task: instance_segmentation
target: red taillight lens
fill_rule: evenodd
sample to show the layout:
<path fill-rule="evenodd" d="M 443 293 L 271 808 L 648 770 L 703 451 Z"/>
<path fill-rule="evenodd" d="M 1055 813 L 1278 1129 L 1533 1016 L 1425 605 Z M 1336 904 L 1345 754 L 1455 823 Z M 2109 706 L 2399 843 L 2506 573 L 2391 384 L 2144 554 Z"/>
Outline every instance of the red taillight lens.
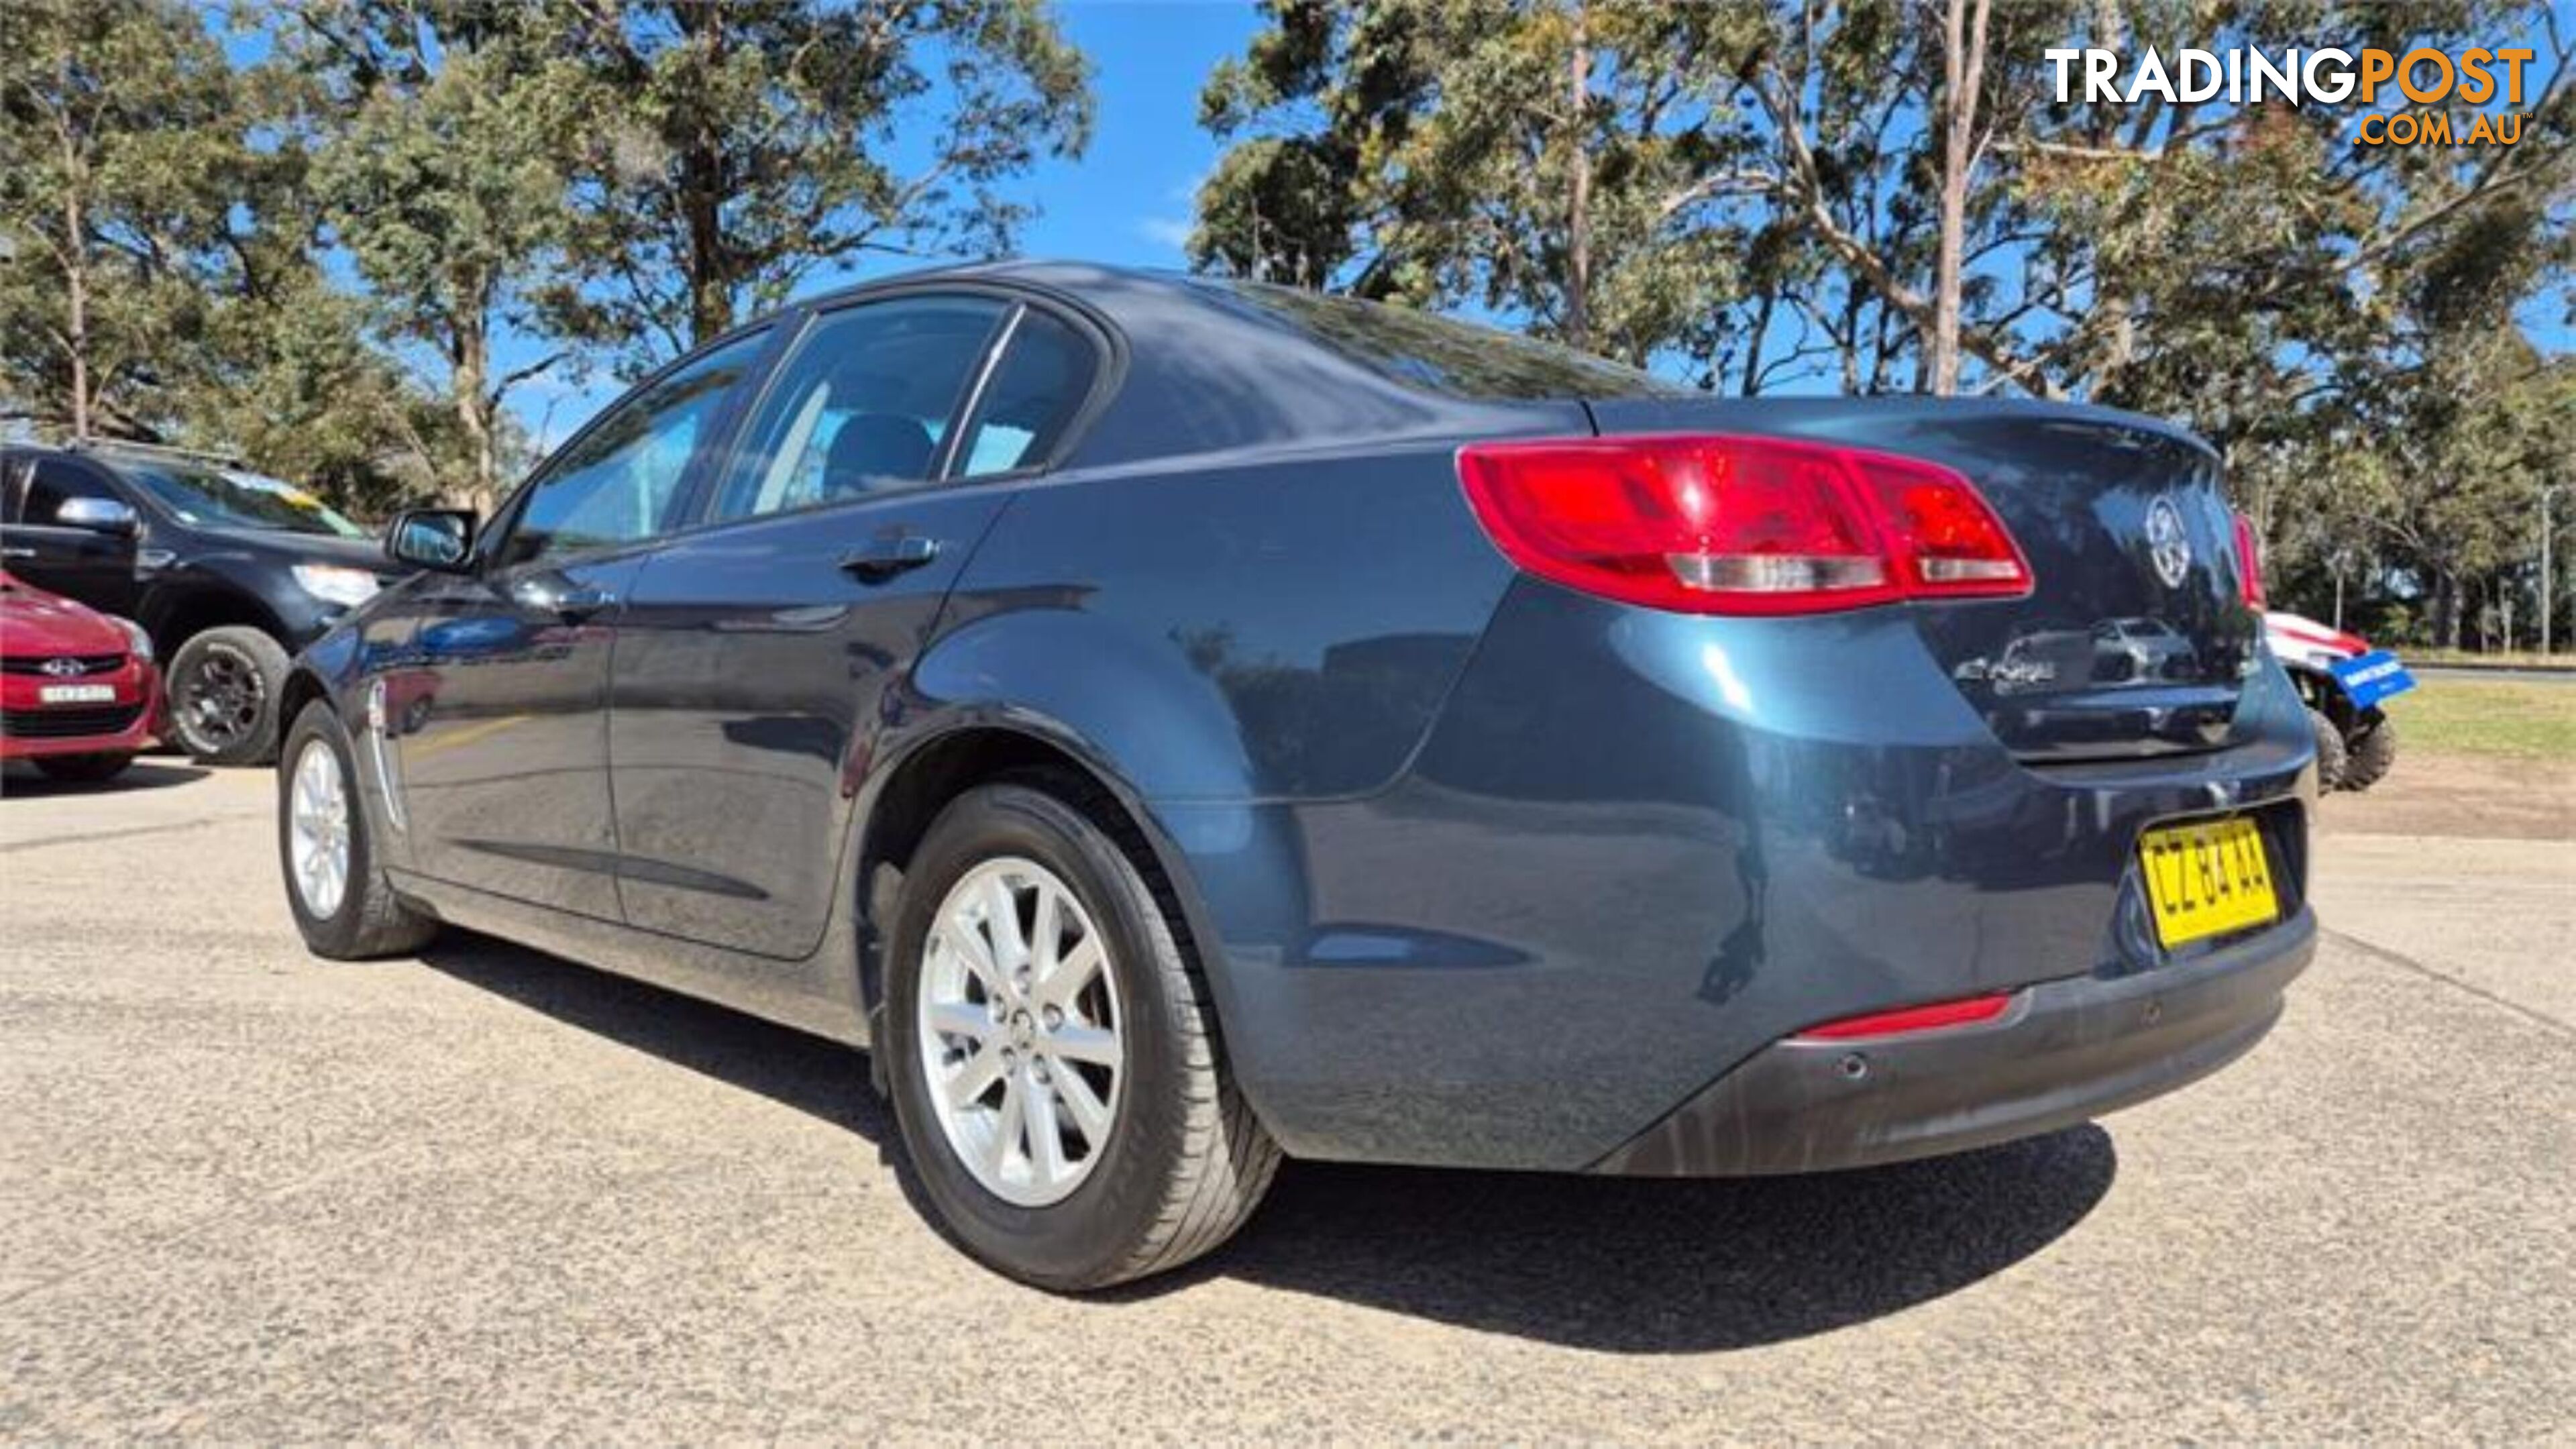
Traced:
<path fill-rule="evenodd" d="M 1842 1040 L 1905 1034 L 1990 1021 L 2002 1016 L 2012 1001 L 2011 993 L 2000 993 L 1856 1016 L 1821 1024 L 1796 1033 L 1801 1039 Z"/>
<path fill-rule="evenodd" d="M 2260 541 L 2249 518 L 2240 512 L 2233 516 L 2234 541 L 2242 595 L 2247 604 L 2258 611 L 2265 607 L 2266 597 L 2262 574 Z"/>
<path fill-rule="evenodd" d="M 1470 445 L 1458 453 L 1460 477 L 1477 516 L 1505 556 L 1535 574 L 1587 592 L 1631 603 L 1704 614 L 1804 614 L 1916 598 L 2018 596 L 2032 586 L 2028 563 L 1993 510 L 1966 479 L 1937 465 L 1891 455 L 1787 440 L 1693 435 L 1550 440 Z"/>

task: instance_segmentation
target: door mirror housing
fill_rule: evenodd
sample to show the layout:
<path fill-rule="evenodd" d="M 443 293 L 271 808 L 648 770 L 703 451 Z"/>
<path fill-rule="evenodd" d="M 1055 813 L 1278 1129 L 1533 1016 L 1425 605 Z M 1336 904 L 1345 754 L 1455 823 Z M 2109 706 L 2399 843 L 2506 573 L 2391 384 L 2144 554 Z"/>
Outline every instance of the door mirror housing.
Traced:
<path fill-rule="evenodd" d="M 75 497 L 63 500 L 56 509 L 53 520 L 57 525 L 122 538 L 132 538 L 138 533 L 140 521 L 135 508 L 120 500 L 95 497 Z"/>
<path fill-rule="evenodd" d="M 469 571 L 477 516 L 472 510 L 423 509 L 400 512 L 389 524 L 384 542 L 387 555 L 395 562 L 413 567 L 460 574 Z"/>

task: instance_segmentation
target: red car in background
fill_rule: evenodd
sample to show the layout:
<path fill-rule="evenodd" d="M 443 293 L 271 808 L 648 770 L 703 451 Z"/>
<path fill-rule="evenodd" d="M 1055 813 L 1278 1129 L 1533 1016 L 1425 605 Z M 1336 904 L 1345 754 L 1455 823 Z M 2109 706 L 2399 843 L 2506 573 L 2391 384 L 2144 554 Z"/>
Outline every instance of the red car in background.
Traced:
<path fill-rule="evenodd" d="M 27 759 L 48 776 L 63 780 L 102 781 L 122 772 L 153 735 L 161 708 L 161 684 L 147 634 L 132 622 L 37 589 L 0 570 L 0 760 Z"/>

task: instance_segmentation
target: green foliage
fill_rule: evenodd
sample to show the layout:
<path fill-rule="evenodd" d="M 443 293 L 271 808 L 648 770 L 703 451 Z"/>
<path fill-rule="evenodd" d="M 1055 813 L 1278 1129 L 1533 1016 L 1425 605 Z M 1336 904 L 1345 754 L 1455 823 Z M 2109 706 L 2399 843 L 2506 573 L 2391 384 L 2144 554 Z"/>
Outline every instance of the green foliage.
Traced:
<path fill-rule="evenodd" d="M 210 447 L 255 450 L 355 507 L 398 494 L 427 467 L 409 425 L 420 399 L 364 339 L 357 310 L 322 275 L 303 187 L 306 155 L 282 129 L 284 99 L 270 76 L 235 69 L 194 8 L 163 0 L 14 0 L 0 57 L 0 411 L 64 432 L 183 439 Z"/>
<path fill-rule="evenodd" d="M 305 121 L 317 151 L 309 189 L 325 220 L 367 284 L 374 326 L 396 344 L 417 344 L 434 359 L 462 456 L 443 480 L 448 493 L 489 508 L 515 468 L 502 408 L 510 390 L 559 359 L 496 376 L 492 342 L 505 326 L 532 331 L 541 321 L 533 296 L 568 232 L 562 197 L 568 181 L 546 106 L 545 55 L 532 14 L 457 0 L 302 0 L 279 13 L 284 65 L 305 82 Z"/>
<path fill-rule="evenodd" d="M 1037 0 L 944 0 L 891 6 L 823 0 L 528 0 L 239 0 L 234 20 L 263 32 L 262 59 L 238 64 L 208 29 L 209 12 L 179 0 L 9 0 L 0 50 L 0 421 L 189 442 L 243 453 L 362 512 L 433 494 L 489 504 L 525 455 L 507 396 L 538 373 L 604 356 L 637 370 L 782 300 L 806 278 L 869 249 L 984 252 L 1006 248 L 1029 209 L 1005 189 L 1042 156 L 1079 154 L 1090 128 L 1088 66 Z M 557 351 L 515 371 L 497 363 L 494 340 L 509 334 L 555 340 Z"/>
<path fill-rule="evenodd" d="M 1706 180 L 1724 159 L 1712 151 L 1729 86 L 1721 62 L 1745 43 L 1748 6 L 1405 0 L 1363 6 L 1282 0 L 1246 58 L 1222 65 L 1205 88 L 1201 115 L 1220 135 L 1239 138 L 1202 189 L 1193 260 L 1228 272 L 1427 305 L 1470 304 L 1527 318 L 1534 330 L 1633 361 L 1644 361 L 1740 296 L 1744 235 L 1693 213 Z"/>
<path fill-rule="evenodd" d="M 529 25 L 559 36 L 535 113 L 567 147 L 566 217 L 569 279 L 551 298 L 574 332 L 613 349 L 630 372 L 667 357 L 785 299 L 807 276 L 871 250 L 982 254 L 1006 250 L 1030 210 L 1002 189 L 1042 157 L 1079 155 L 1090 131 L 1089 67 L 1036 0 L 943 0 L 934 4 L 839 6 L 812 0 L 648 0 L 623 6 L 552 0 Z"/>

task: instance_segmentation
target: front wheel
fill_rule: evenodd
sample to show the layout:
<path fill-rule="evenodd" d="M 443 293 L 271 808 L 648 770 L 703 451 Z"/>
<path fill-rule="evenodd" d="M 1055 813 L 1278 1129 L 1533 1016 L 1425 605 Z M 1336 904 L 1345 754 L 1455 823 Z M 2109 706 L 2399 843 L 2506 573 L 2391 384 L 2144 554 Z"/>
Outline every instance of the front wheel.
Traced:
<path fill-rule="evenodd" d="M 908 871 L 894 927 L 882 1041 L 899 1124 L 929 1201 L 953 1236 L 978 1259 L 1017 1279 L 1059 1291 L 1097 1288 L 1173 1268 L 1219 1246 L 1244 1223 L 1266 1190 L 1281 1156 L 1226 1073 L 1204 987 L 1185 957 L 1166 907 L 1129 853 L 1103 827 L 1108 807 L 1074 780 L 983 786 L 959 798 L 935 822 Z"/>
<path fill-rule="evenodd" d="M 231 766 L 264 764 L 277 755 L 280 695 L 290 666 L 289 654 L 277 641 L 253 626 L 236 625 L 207 629 L 189 638 L 171 659 L 168 679 L 167 722 L 170 738 L 200 763 Z"/>
<path fill-rule="evenodd" d="M 327 703 L 308 704 L 288 731 L 278 776 L 279 849 L 290 907 L 309 950 L 331 960 L 354 960 L 408 952 L 432 938 L 438 923 L 397 898 L 375 860 L 365 811 L 357 789 L 349 735 Z"/>

